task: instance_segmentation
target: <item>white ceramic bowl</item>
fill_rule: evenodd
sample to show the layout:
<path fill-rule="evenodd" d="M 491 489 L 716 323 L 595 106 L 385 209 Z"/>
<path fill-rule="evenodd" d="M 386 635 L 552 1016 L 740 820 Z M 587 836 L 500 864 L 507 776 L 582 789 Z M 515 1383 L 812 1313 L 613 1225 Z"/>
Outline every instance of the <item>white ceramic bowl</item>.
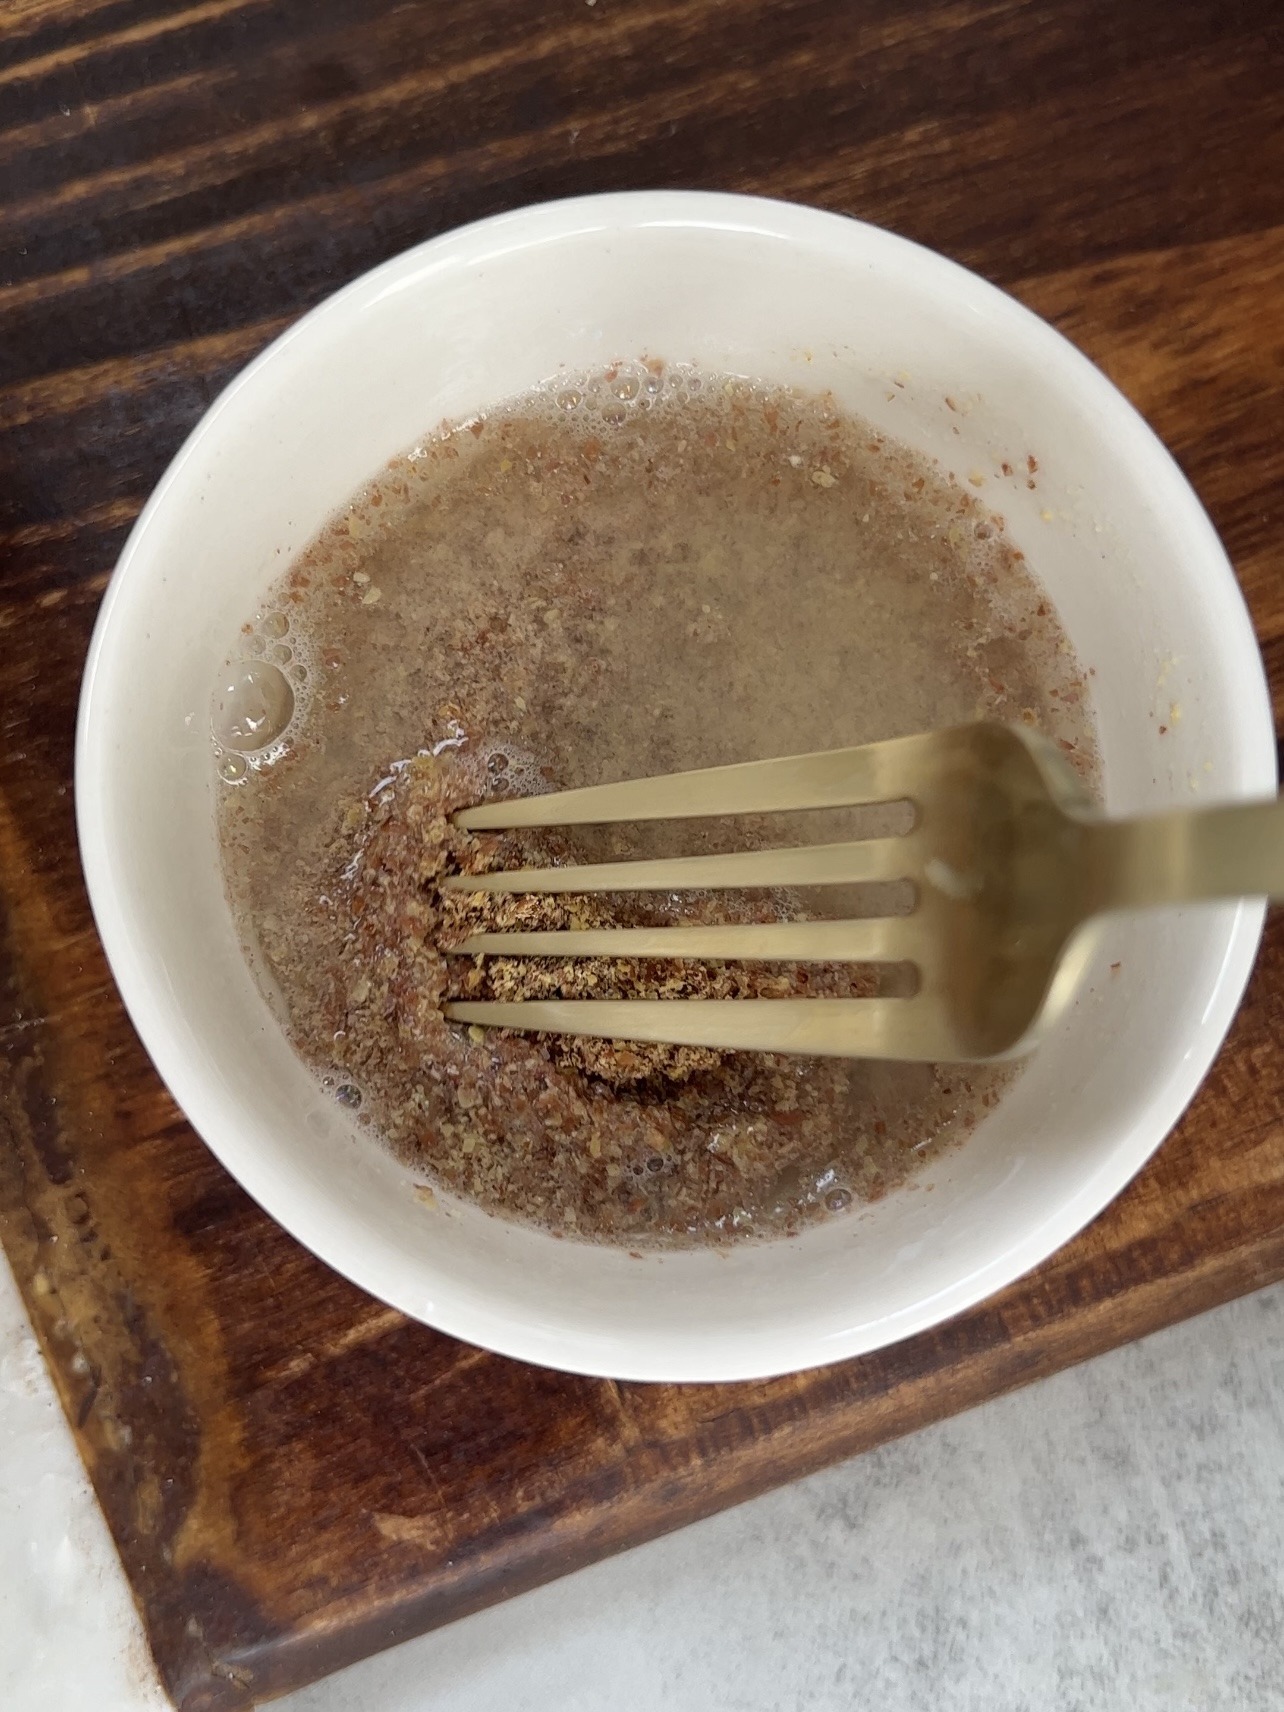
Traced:
<path fill-rule="evenodd" d="M 1156 913 L 1111 924 L 1080 1000 L 1008 1096 L 961 1148 L 879 1203 L 786 1242 L 645 1257 L 550 1238 L 457 1205 L 424 1206 L 410 1174 L 322 1096 L 276 1027 L 238 950 L 217 866 L 208 728 L 210 691 L 228 639 L 282 567 L 356 487 L 435 422 L 497 403 L 558 371 L 646 353 L 821 388 L 964 476 L 977 471 L 1050 591 L 1093 682 L 1109 807 L 1120 812 L 1272 791 L 1275 745 L 1261 662 L 1236 583 L 1207 517 L 1169 456 L 1117 390 L 1049 327 L 981 279 L 883 230 L 801 207 L 715 194 L 639 193 L 550 204 L 484 222 L 424 244 L 355 281 L 289 330 L 227 387 L 177 455 L 130 536 L 102 607 L 85 676 L 75 777 L 83 860 L 98 926 L 128 1010 L 163 1079 L 209 1147 L 270 1214 L 342 1274 L 409 1314 L 473 1343 L 540 1364 L 633 1379 L 728 1380 L 771 1375 L 855 1355 L 941 1322 L 1027 1271 L 1095 1216 L 1140 1168 L 1188 1103 L 1223 1038 L 1253 961 L 1264 912 L 1259 902 Z M 1037 491 L 1024 483 L 1029 453 L 1040 465 Z"/>

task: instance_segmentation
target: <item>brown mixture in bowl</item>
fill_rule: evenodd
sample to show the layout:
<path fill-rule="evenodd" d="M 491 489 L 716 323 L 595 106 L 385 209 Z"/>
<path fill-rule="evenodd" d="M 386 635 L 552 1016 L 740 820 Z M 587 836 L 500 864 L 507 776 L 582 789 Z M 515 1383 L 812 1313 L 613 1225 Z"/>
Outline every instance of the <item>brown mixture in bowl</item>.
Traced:
<path fill-rule="evenodd" d="M 774 919 L 906 906 L 885 887 L 849 887 L 838 894 L 518 898 L 441 891 L 442 876 L 499 866 L 756 845 L 888 830 L 887 811 L 577 833 L 469 836 L 450 823 L 452 810 L 481 798 L 869 740 L 988 714 L 1038 723 L 1091 769 L 1093 753 L 1080 672 L 1049 603 L 993 515 L 938 469 L 820 399 L 654 364 L 623 365 L 428 437 L 347 508 L 299 559 L 243 635 L 233 680 L 269 710 L 250 746 L 227 695 L 216 716 L 224 872 L 248 956 L 298 1050 L 341 1101 L 440 1188 L 560 1233 L 633 1244 L 781 1234 L 879 1195 L 973 1125 L 1011 1072 L 805 1059 L 463 1029 L 441 1015 L 447 997 L 864 996 L 900 979 L 897 971 L 654 960 L 461 959 L 450 950 L 475 928 Z"/>

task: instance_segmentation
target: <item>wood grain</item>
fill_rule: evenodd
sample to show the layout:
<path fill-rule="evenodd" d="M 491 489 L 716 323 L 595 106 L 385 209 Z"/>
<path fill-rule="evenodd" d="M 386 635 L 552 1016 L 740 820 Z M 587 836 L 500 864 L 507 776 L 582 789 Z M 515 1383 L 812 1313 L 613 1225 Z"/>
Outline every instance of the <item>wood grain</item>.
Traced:
<path fill-rule="evenodd" d="M 454 1343 L 373 1302 L 328 1271 L 265 1218 L 196 1141 L 155 1076 L 120 1008 L 92 926 L 75 853 L 71 792 L 74 701 L 96 606 L 128 526 L 174 450 L 224 382 L 290 319 L 361 270 L 457 222 L 549 196 L 645 185 L 720 186 L 795 197 L 886 223 L 977 268 L 1050 317 L 1104 366 L 1167 438 L 1211 510 L 1245 587 L 1284 721 L 1284 33 L 1276 0 L 1206 0 L 551 0 L 438 0 L 430 7 L 375 0 L 8 0 L 0 20 L 0 1227 L 175 1702 L 196 1712 L 244 1706 L 411 1634 L 1284 1274 L 1284 923 L 1276 919 L 1232 1038 L 1184 1122 L 1122 1199 L 1038 1273 L 944 1328 L 863 1360 L 769 1384 L 717 1388 L 617 1386 L 529 1369 Z"/>

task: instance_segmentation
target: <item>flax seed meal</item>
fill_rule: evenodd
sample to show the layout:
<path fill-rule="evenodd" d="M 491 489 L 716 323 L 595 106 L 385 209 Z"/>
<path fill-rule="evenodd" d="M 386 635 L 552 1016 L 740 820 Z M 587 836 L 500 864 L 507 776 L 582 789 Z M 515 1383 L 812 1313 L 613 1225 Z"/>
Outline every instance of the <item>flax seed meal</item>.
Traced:
<path fill-rule="evenodd" d="M 686 1244 L 785 1234 L 881 1195 L 966 1132 L 1001 1095 L 1010 1070 L 885 1065 L 511 1034 L 445 1022 L 449 997 L 858 996 L 904 990 L 905 971 L 812 966 L 458 957 L 450 952 L 473 928 L 766 920 L 908 907 L 893 887 L 692 896 L 499 898 L 441 890 L 443 875 L 520 864 L 705 851 L 895 830 L 894 810 L 537 834 L 467 835 L 449 817 L 477 800 L 899 736 L 985 715 L 1032 723 L 1059 741 L 1090 779 L 1096 762 L 1083 676 L 1045 593 L 975 489 L 819 397 L 647 360 L 552 384 L 492 413 L 430 432 L 333 518 L 244 625 L 213 700 L 214 755 L 226 889 L 250 964 L 297 1050 L 329 1091 L 439 1190 L 566 1236 L 628 1244 Z"/>

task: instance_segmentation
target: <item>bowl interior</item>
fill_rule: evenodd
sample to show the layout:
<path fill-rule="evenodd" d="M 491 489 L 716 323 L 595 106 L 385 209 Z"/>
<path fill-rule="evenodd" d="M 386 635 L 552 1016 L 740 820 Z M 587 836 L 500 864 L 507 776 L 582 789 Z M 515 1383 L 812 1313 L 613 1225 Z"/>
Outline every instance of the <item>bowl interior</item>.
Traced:
<path fill-rule="evenodd" d="M 1208 522 L 1170 459 L 1110 385 L 1054 333 L 1001 294 L 939 258 L 868 226 L 805 210 L 720 196 L 641 195 L 548 206 L 472 227 L 409 253 L 353 284 L 289 331 L 219 398 L 172 465 L 130 539 L 104 607 L 86 680 L 76 771 L 82 846 L 96 917 L 130 1013 L 168 1086 L 222 1162 L 275 1217 L 339 1270 L 396 1306 L 461 1337 L 530 1360 L 618 1377 L 704 1379 L 762 1376 L 861 1352 L 943 1319 L 1026 1270 L 1094 1215 L 1144 1162 L 1193 1092 L 1231 1019 L 1261 930 L 1258 904 L 1163 912 L 1105 925 L 1081 997 L 1007 1097 L 963 1146 L 884 1201 L 785 1243 L 644 1257 L 552 1239 L 447 1201 L 428 1208 L 413 1192 L 413 1177 L 321 1095 L 280 1034 L 241 959 L 216 860 L 208 695 L 229 637 L 290 558 L 352 491 L 441 418 L 469 414 L 569 368 L 649 354 L 822 389 L 965 478 L 976 473 L 1049 591 L 1092 678 L 1109 807 L 1121 811 L 1268 791 L 1274 780 L 1273 740 L 1259 657 L 1235 583 Z"/>

